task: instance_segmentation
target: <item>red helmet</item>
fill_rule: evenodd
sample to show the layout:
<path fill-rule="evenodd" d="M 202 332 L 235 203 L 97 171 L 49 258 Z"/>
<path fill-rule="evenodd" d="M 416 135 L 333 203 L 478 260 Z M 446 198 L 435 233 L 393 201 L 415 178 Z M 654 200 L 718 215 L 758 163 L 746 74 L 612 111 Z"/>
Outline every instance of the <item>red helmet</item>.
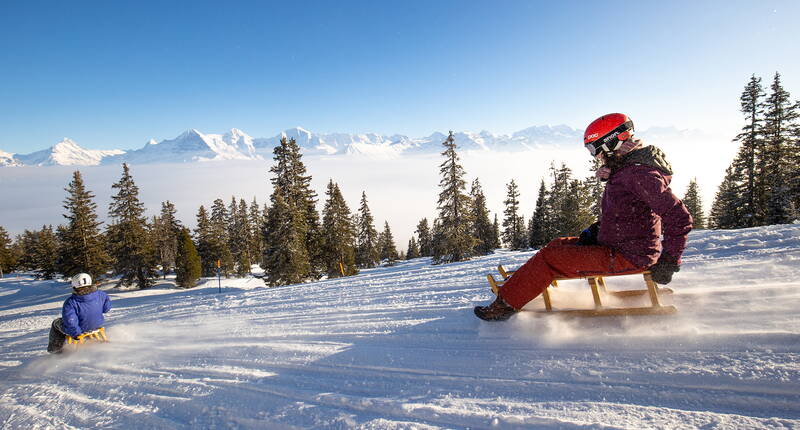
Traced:
<path fill-rule="evenodd" d="M 612 113 L 600 117 L 592 122 L 586 129 L 584 136 L 584 144 L 594 156 L 600 150 L 606 153 L 611 153 L 617 149 L 623 141 L 629 139 L 632 135 L 634 128 L 632 121 L 625 115 L 620 113 Z"/>

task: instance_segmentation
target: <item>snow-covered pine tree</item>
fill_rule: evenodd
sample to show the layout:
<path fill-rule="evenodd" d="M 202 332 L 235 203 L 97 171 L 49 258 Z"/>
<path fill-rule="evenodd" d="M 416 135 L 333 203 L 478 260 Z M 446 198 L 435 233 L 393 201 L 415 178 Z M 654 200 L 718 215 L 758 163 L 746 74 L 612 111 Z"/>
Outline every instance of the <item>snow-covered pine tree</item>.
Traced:
<path fill-rule="evenodd" d="M 380 255 L 378 247 L 378 233 L 374 225 L 374 220 L 369 207 L 365 191 L 362 191 L 362 196 L 359 209 L 356 218 L 356 228 L 357 238 L 356 261 L 357 267 L 364 268 L 369 268 L 374 267 L 380 263 Z"/>
<path fill-rule="evenodd" d="M 408 248 L 406 254 L 406 259 L 412 259 L 420 257 L 420 253 L 419 246 L 416 240 L 413 235 L 409 238 Z"/>
<path fill-rule="evenodd" d="M 492 253 L 494 251 L 497 240 L 494 235 L 494 231 L 492 223 L 489 217 L 489 212 L 486 205 L 486 198 L 478 178 L 472 182 L 470 193 L 470 197 L 472 201 L 472 236 L 477 239 L 477 243 L 475 247 L 475 253 L 478 255 L 484 255 Z"/>
<path fill-rule="evenodd" d="M 234 270 L 234 262 L 233 255 L 230 249 L 229 230 L 228 231 L 229 217 L 228 211 L 222 199 L 215 199 L 212 204 L 210 219 L 210 229 L 211 233 L 210 242 L 210 249 L 215 261 L 219 259 L 220 269 L 223 276 L 228 277 Z"/>
<path fill-rule="evenodd" d="M 345 201 L 337 184 L 330 179 L 326 192 L 327 198 L 323 211 L 322 232 L 322 250 L 321 254 L 324 262 L 328 278 L 354 275 L 358 273 L 356 266 L 356 235 L 352 215 Z"/>
<path fill-rule="evenodd" d="M 547 206 L 548 194 L 544 179 L 541 180 L 541 181 L 535 208 L 533 215 L 531 219 L 528 231 L 529 239 L 529 246 L 533 248 L 540 248 L 547 243 L 546 231 L 549 215 Z"/>
<path fill-rule="evenodd" d="M 285 192 L 281 189 L 280 185 L 276 185 L 271 198 L 271 205 L 268 216 L 265 229 L 267 233 L 265 252 L 263 261 L 265 272 L 264 282 L 271 287 L 299 283 L 308 280 L 311 269 L 308 254 L 306 248 L 307 228 L 301 208 L 289 205 L 284 198 Z"/>
<path fill-rule="evenodd" d="M 447 139 L 443 142 L 444 150 L 441 154 L 446 160 L 440 164 L 441 179 L 440 184 L 441 191 L 439 195 L 438 204 L 439 214 L 435 224 L 438 224 L 438 235 L 434 236 L 433 257 L 434 264 L 454 262 L 466 260 L 472 255 L 476 241 L 469 230 L 472 223 L 470 210 L 471 202 L 465 191 L 464 169 L 459 163 L 459 158 L 456 151 L 457 147 L 452 130 Z"/>
<path fill-rule="evenodd" d="M 94 196 L 85 186 L 80 171 L 74 171 L 72 180 L 65 189 L 68 194 L 63 206 L 67 211 L 63 216 L 68 220 L 66 226 L 59 230 L 58 272 L 67 277 L 71 277 L 79 273 L 87 273 L 95 280 L 101 280 L 111 266 L 111 258 L 105 248 L 105 241 L 99 227 L 102 223 L 98 221 L 96 211 L 97 205 L 93 200 Z"/>
<path fill-rule="evenodd" d="M 153 279 L 156 275 L 155 269 L 157 262 L 154 246 L 147 222 L 144 216 L 144 206 L 140 201 L 138 195 L 139 191 L 132 178 L 127 164 L 123 164 L 123 172 L 121 180 L 111 186 L 118 191 L 116 195 L 112 196 L 112 201 L 109 206 L 109 217 L 112 221 L 107 230 L 107 238 L 114 261 L 113 267 L 115 275 L 120 275 L 120 279 L 117 285 L 130 285 L 135 282 L 140 289 L 149 288 L 153 283 Z"/>
<path fill-rule="evenodd" d="M 509 249 L 516 250 L 526 248 L 528 244 L 523 217 L 519 216 L 519 188 L 513 179 L 507 185 L 507 193 L 505 203 L 503 226 L 503 242 Z"/>
<path fill-rule="evenodd" d="M 724 229 L 741 228 L 743 216 L 741 211 L 743 207 L 742 198 L 737 181 L 740 176 L 734 169 L 733 164 L 726 169 L 725 176 L 716 193 L 709 217 L 709 226 L 713 229 Z"/>
<path fill-rule="evenodd" d="M 303 162 L 299 147 L 294 139 L 288 139 L 284 136 L 273 150 L 275 163 L 270 170 L 275 176 L 271 179 L 274 189 L 281 190 L 284 202 L 289 207 L 298 209 L 291 211 L 292 216 L 302 216 L 302 220 L 293 221 L 292 225 L 305 225 L 304 242 L 306 250 L 299 253 L 309 255 L 309 271 L 302 276 L 306 278 L 317 279 L 324 269 L 320 253 L 320 243 L 321 239 L 319 213 L 316 208 L 316 194 L 311 188 L 310 184 L 312 177 L 306 174 L 306 168 Z M 299 268 L 306 264 L 298 264 Z"/>
<path fill-rule="evenodd" d="M 693 228 L 697 230 L 706 228 L 705 223 L 705 216 L 703 212 L 703 207 L 696 178 L 691 179 L 686 192 L 682 200 L 692 216 L 693 220 Z"/>
<path fill-rule="evenodd" d="M 379 235 L 379 241 L 380 259 L 387 265 L 394 265 L 398 258 L 398 254 L 393 235 L 389 226 L 388 221 L 385 222 L 384 230 Z"/>
<path fill-rule="evenodd" d="M 176 281 L 177 286 L 183 288 L 191 288 L 195 286 L 202 273 L 201 260 L 196 248 L 186 228 L 181 228 L 177 235 L 178 239 L 178 244 L 175 263 Z"/>
<path fill-rule="evenodd" d="M 153 223 L 153 236 L 159 263 L 162 268 L 162 275 L 165 277 L 175 266 L 175 259 L 177 255 L 179 236 L 182 227 L 180 222 L 176 216 L 177 211 L 173 203 L 168 200 L 161 203 L 161 210 L 160 214 Z"/>
<path fill-rule="evenodd" d="M 432 246 L 432 235 L 427 218 L 422 218 L 419 222 L 415 231 L 418 237 L 418 241 L 420 249 L 420 256 L 424 257 L 428 257 L 433 255 Z"/>

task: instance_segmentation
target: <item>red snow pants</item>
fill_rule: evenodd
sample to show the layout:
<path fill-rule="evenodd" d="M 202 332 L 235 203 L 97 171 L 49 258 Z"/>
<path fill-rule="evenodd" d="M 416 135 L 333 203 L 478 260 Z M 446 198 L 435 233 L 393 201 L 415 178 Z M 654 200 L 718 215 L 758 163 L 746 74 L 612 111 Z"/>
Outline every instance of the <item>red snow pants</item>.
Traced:
<path fill-rule="evenodd" d="M 518 310 L 522 308 L 529 302 L 538 296 L 557 278 L 574 278 L 591 275 L 638 273 L 647 269 L 635 266 L 617 252 L 607 246 L 585 246 L 577 245 L 578 238 L 572 237 L 554 239 L 538 252 L 515 272 L 504 284 L 500 289 L 499 295 L 507 303 Z"/>

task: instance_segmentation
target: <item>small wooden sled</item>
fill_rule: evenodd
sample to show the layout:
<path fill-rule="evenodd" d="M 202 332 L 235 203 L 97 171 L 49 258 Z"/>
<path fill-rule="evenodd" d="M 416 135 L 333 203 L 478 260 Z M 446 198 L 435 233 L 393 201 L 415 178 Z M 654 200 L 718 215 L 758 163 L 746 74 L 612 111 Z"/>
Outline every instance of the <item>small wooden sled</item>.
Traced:
<path fill-rule="evenodd" d="M 76 345 L 74 346 L 82 345 L 86 342 L 110 342 L 105 332 L 104 327 L 101 327 L 97 329 L 89 332 L 83 333 L 79 335 L 74 338 L 70 336 L 66 336 L 66 343 L 69 345 Z"/>
<path fill-rule="evenodd" d="M 677 309 L 673 306 L 665 306 L 660 304 L 659 294 L 671 294 L 672 290 L 668 288 L 659 288 L 652 278 L 650 271 L 643 271 L 642 276 L 648 289 L 638 290 L 611 291 L 606 288 L 604 277 L 633 275 L 632 274 L 618 275 L 597 275 L 569 278 L 559 278 L 554 280 L 543 293 L 545 309 L 532 312 L 545 313 L 554 313 L 581 316 L 614 316 L 637 315 L 664 315 L 677 313 Z M 594 309 L 553 309 L 549 291 L 551 287 L 558 287 L 558 281 L 571 280 L 573 279 L 587 279 L 594 299 Z M 651 306 L 622 308 L 615 308 L 604 306 L 601 299 L 603 295 L 623 298 L 641 296 L 649 294 Z M 504 282 L 515 272 L 507 270 L 500 264 L 497 269 L 504 280 L 498 282 L 491 273 L 487 277 L 492 291 L 497 295 Z"/>

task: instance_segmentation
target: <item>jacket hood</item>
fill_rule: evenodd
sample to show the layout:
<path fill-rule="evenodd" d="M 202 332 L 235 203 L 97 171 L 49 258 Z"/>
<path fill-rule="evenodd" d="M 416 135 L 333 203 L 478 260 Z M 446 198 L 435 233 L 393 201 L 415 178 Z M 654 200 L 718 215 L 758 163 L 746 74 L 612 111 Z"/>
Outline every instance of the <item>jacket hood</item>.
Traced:
<path fill-rule="evenodd" d="M 81 295 L 73 293 L 72 297 L 76 300 L 80 302 L 86 302 L 94 300 L 97 300 L 100 295 L 100 290 L 96 290 L 91 292 L 90 293 Z"/>
<path fill-rule="evenodd" d="M 654 146 L 644 146 L 623 156 L 622 162 L 623 166 L 636 165 L 644 165 L 653 167 L 659 170 L 666 175 L 673 175 L 671 164 L 667 161 L 664 153 L 658 148 Z"/>

